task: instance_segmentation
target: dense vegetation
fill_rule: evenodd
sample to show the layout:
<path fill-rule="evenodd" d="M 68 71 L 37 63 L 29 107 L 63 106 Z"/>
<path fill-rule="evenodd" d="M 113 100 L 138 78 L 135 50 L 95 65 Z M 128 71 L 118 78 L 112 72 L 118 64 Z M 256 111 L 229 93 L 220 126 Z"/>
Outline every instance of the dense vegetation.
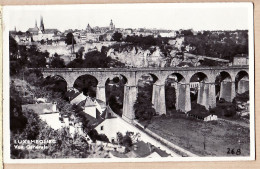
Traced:
<path fill-rule="evenodd" d="M 138 47 L 139 48 L 143 50 L 150 50 L 151 54 L 152 53 L 157 49 L 154 47 L 159 47 L 162 53 L 166 56 L 170 56 L 170 53 L 173 48 L 174 50 L 174 47 L 168 43 L 169 39 L 170 38 L 160 37 L 161 36 L 155 37 L 151 35 L 147 36 L 138 35 L 140 36 L 135 35 L 131 36 L 127 35 L 125 38 L 121 38 L 118 42 L 122 42 L 121 43 L 117 43 L 109 47 L 109 48 L 113 48 L 116 51 L 120 52 L 126 50 L 130 50 L 135 47 L 138 51 Z M 115 34 L 117 34 L 116 32 Z"/>
<path fill-rule="evenodd" d="M 86 59 L 77 58 L 70 62 L 67 66 L 67 67 L 72 68 L 102 68 L 119 67 L 123 67 L 124 65 L 124 64 L 118 61 L 106 56 L 105 54 L 98 51 L 93 51 L 86 53 L 84 57 Z"/>
<path fill-rule="evenodd" d="M 50 103 L 55 101 L 60 112 L 61 117 L 66 116 L 70 118 L 75 118 L 75 122 L 82 123 L 83 130 L 85 134 L 90 132 L 94 129 L 89 123 L 88 119 L 82 108 L 76 105 L 70 105 L 63 91 L 55 90 L 54 79 L 50 80 L 44 80 L 40 74 L 40 72 L 36 70 L 28 70 L 24 69 L 16 76 L 12 76 L 12 80 L 10 86 L 10 119 L 11 141 L 11 158 L 60 158 L 73 157 L 84 158 L 89 155 L 88 148 L 89 145 L 84 137 L 77 134 L 73 136 L 69 134 L 69 129 L 65 127 L 59 130 L 55 130 L 51 128 L 44 122 L 40 119 L 38 113 L 31 110 L 22 110 L 22 105 L 24 104 L 33 103 L 34 97 L 27 98 L 24 94 L 30 93 L 37 98 L 46 98 Z M 14 148 L 15 144 L 13 140 L 22 140 L 56 140 L 56 143 L 51 145 L 49 149 L 41 150 L 21 150 Z M 99 140 L 108 142 L 108 138 L 104 135 L 97 134 L 93 136 L 93 140 Z M 23 91 L 17 91 L 15 86 L 16 80 L 26 84 L 23 87 Z M 25 80 L 18 79 L 22 74 Z"/>
<path fill-rule="evenodd" d="M 13 84 L 11 84 L 10 91 L 10 119 L 11 141 L 11 158 L 44 158 L 49 157 L 53 158 L 72 157 L 86 157 L 88 153 L 88 145 L 82 136 L 76 135 L 73 138 L 69 133 L 68 128 L 63 128 L 59 130 L 54 130 L 51 128 L 44 122 L 40 119 L 38 114 L 31 110 L 22 110 L 22 100 L 24 99 L 21 95 L 15 88 Z M 25 149 L 24 150 L 15 148 L 15 144 L 14 140 L 56 140 L 56 143 L 52 144 L 45 144 L 50 147 L 47 149 L 35 149 L 31 150 Z M 79 154 L 74 153 L 78 152 Z"/>
<path fill-rule="evenodd" d="M 84 48 L 80 48 L 78 52 L 76 53 L 77 57 L 77 58 L 72 61 L 66 66 L 65 65 L 64 60 L 60 58 L 60 57 L 56 52 L 53 58 L 49 57 L 49 53 L 47 51 L 43 52 L 40 51 L 37 46 L 33 45 L 30 46 L 20 45 L 16 42 L 12 36 L 9 36 L 10 56 L 10 74 L 13 75 L 18 74 L 21 69 L 28 68 L 45 68 L 48 63 L 50 67 L 57 68 L 66 68 L 64 67 L 73 68 L 101 68 L 120 67 L 124 67 L 124 64 L 118 61 L 106 56 L 105 51 L 106 53 L 106 50 L 102 50 L 102 52 L 97 51 L 93 51 L 89 52 L 84 55 L 84 59 L 82 59 Z M 49 59 L 49 61 L 47 64 L 47 59 Z"/>
<path fill-rule="evenodd" d="M 232 61 L 234 56 L 238 54 L 248 54 L 248 31 L 234 31 L 218 32 L 205 31 L 202 33 L 197 33 L 199 34 L 195 35 L 192 33 L 188 33 L 184 34 L 184 45 L 186 46 L 188 45 L 195 48 L 189 51 L 189 52 L 196 55 L 202 55 L 210 57 L 221 58 L 226 59 Z"/>
<path fill-rule="evenodd" d="M 28 46 L 30 47 L 23 45 L 18 45 L 16 41 L 10 36 L 9 36 L 10 56 L 10 74 L 12 75 L 16 74 L 22 69 L 26 67 L 37 68 L 46 67 L 46 58 L 50 57 L 49 56 L 49 54 L 47 51 L 43 52 L 42 52 L 34 45 Z"/>
<path fill-rule="evenodd" d="M 125 79 L 117 77 L 116 77 L 112 79 L 107 81 L 106 86 L 106 99 L 112 110 L 119 115 L 122 116 L 123 101 L 124 97 L 124 88 L 126 81 Z"/>
<path fill-rule="evenodd" d="M 153 107 L 152 101 L 152 97 L 151 93 L 152 93 L 153 86 L 149 84 L 145 84 L 144 86 L 138 86 L 138 90 L 137 99 L 134 105 L 135 115 L 136 118 L 142 121 L 143 120 L 151 120 L 152 118 L 156 113 L 155 109 Z"/>

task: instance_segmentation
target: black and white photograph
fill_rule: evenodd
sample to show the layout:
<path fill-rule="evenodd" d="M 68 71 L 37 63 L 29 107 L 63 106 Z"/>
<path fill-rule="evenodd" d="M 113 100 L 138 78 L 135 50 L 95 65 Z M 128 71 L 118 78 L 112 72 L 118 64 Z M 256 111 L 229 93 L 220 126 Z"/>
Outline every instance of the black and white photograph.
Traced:
<path fill-rule="evenodd" d="M 254 97 L 254 49 L 253 26 L 253 3 L 142 3 L 140 4 L 106 4 L 7 6 L 3 7 L 3 125 L 4 163 L 30 163 L 119 162 L 187 161 L 222 161 L 255 160 Z"/>

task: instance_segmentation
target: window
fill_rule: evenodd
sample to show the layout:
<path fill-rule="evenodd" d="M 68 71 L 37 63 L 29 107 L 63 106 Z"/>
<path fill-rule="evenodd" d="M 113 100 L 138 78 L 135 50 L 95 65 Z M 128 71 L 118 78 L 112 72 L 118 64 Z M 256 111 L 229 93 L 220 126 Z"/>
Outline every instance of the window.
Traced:
<path fill-rule="evenodd" d="M 104 128 L 102 125 L 100 129 L 103 130 Z"/>

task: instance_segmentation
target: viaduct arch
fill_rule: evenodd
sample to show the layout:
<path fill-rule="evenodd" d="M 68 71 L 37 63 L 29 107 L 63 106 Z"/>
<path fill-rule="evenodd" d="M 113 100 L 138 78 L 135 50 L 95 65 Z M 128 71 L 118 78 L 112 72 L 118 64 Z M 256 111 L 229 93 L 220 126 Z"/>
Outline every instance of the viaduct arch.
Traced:
<path fill-rule="evenodd" d="M 137 96 L 137 90 L 138 78 L 139 80 L 143 74 L 152 74 L 158 78 L 153 85 L 152 102 L 156 111 L 160 114 L 166 114 L 165 91 L 165 83 L 169 75 L 177 75 L 176 90 L 176 109 L 185 112 L 191 111 L 190 89 L 195 84 L 191 81 L 195 74 L 199 74 L 202 75 L 196 84 L 198 87 L 198 96 L 197 103 L 209 108 L 214 108 L 216 105 L 216 80 L 218 76 L 221 76 L 220 81 L 220 88 L 219 97 L 231 102 L 236 95 L 236 93 L 242 93 L 249 90 L 249 69 L 248 64 L 244 66 L 210 67 L 192 67 L 178 68 L 174 67 L 164 68 L 106 68 L 53 68 L 40 69 L 44 77 L 57 75 L 63 78 L 67 84 L 67 89 L 72 88 L 75 81 L 78 77 L 87 74 L 95 77 L 98 80 L 96 97 L 104 102 L 106 101 L 105 90 L 105 86 L 107 79 L 117 76 L 122 76 L 127 79 L 124 89 L 123 118 L 131 122 L 134 118 L 134 113 L 133 106 Z"/>

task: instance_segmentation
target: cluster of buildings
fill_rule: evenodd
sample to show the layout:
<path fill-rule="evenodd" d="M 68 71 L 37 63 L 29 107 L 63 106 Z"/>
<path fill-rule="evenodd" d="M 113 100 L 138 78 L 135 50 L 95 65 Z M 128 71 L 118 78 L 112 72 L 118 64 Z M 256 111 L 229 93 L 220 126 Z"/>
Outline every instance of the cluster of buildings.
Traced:
<path fill-rule="evenodd" d="M 69 115 L 59 112 L 56 102 L 48 102 L 48 100 L 44 98 L 38 98 L 35 103 L 31 104 L 22 105 L 22 110 L 32 110 L 39 115 L 40 119 L 44 121 L 52 128 L 56 130 L 63 128 L 67 128 L 72 139 L 75 135 L 79 135 L 85 138 L 89 145 L 90 151 L 98 151 L 98 149 L 102 149 L 109 153 L 110 158 L 128 158 L 141 157 L 145 158 L 162 157 L 168 157 L 176 154 L 171 151 L 143 132 L 132 124 L 129 123 L 124 120 L 111 109 L 109 105 L 107 105 L 102 101 L 98 99 L 83 95 L 84 94 L 76 89 L 71 89 L 68 91 L 68 95 L 70 98 L 70 104 L 74 104 L 80 106 L 83 110 L 88 120 L 88 124 L 89 124 L 100 134 L 106 135 L 109 140 L 109 143 L 101 141 L 93 141 L 84 131 L 82 122 L 78 121 L 74 114 Z M 126 147 L 119 144 L 118 133 L 122 133 L 124 135 L 128 133 L 132 141 L 133 145 L 130 150 L 126 151 Z"/>
<path fill-rule="evenodd" d="M 122 33 L 123 37 L 136 35 L 139 36 L 151 36 L 149 35 L 156 37 L 160 35 L 162 37 L 175 37 L 176 35 L 176 31 L 156 29 L 151 29 L 141 28 L 137 29 L 125 28 L 127 29 L 120 28 L 116 28 L 115 25 L 112 20 L 111 20 L 109 25 L 105 27 L 101 27 L 97 26 L 92 27 L 89 23 L 85 29 L 80 30 L 76 29 L 69 29 L 62 32 L 57 29 L 46 29 L 44 23 L 43 17 L 41 16 L 40 18 L 40 22 L 39 27 L 36 20 L 35 23 L 34 27 L 30 28 L 25 32 L 21 32 L 16 30 L 16 28 L 12 31 L 10 31 L 10 35 L 19 43 L 26 43 L 39 42 L 43 41 L 48 44 L 48 42 L 54 42 L 59 43 L 61 40 L 63 43 L 65 38 L 68 33 L 72 32 L 77 43 L 95 42 L 104 41 L 111 41 L 112 39 L 112 35 L 116 32 Z"/>

